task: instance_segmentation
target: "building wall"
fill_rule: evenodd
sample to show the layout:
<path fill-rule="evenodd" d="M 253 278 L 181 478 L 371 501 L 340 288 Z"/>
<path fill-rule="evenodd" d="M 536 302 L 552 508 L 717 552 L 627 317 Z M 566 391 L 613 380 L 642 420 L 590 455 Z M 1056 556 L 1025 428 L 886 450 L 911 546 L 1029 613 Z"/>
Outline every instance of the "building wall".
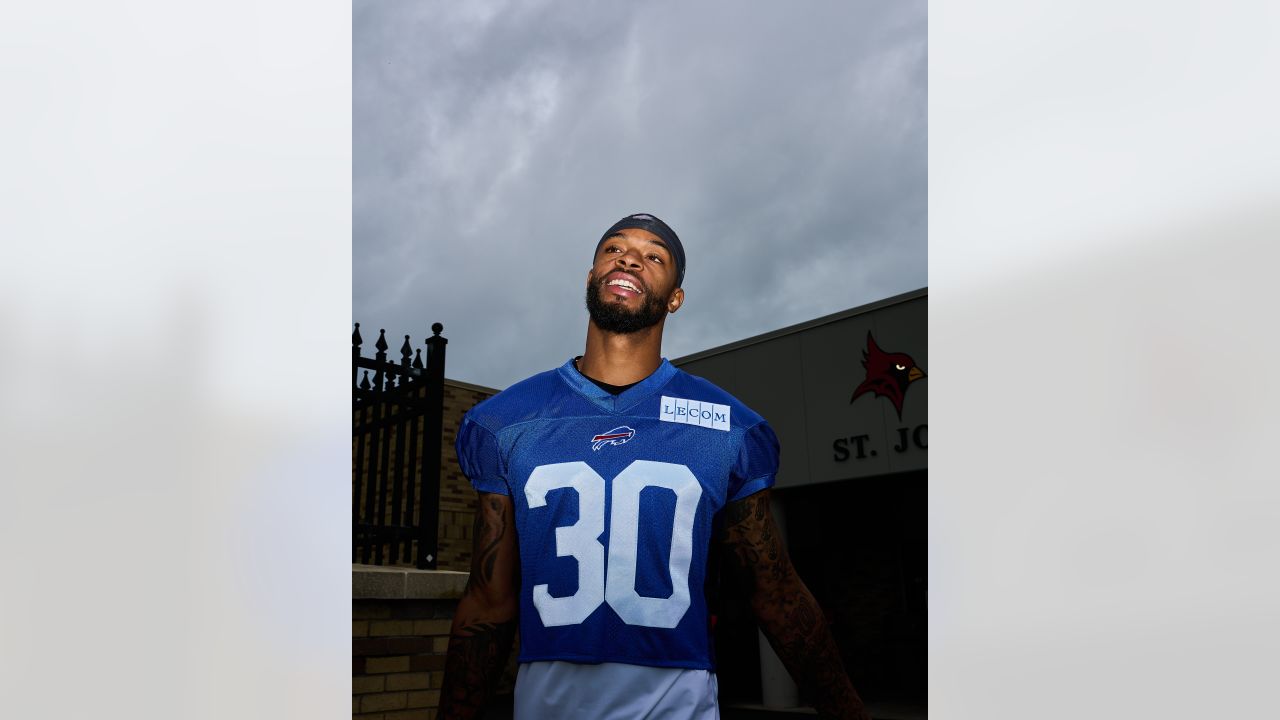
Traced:
<path fill-rule="evenodd" d="M 782 460 L 776 486 L 784 488 L 927 469 L 928 377 L 910 383 L 899 407 L 887 396 L 868 391 L 853 397 L 863 383 L 887 378 L 871 375 L 863 363 L 872 337 L 878 350 L 900 362 L 928 373 L 927 323 L 928 301 L 926 288 L 805 323 L 672 360 L 675 365 L 722 387 L 769 421 L 782 445 Z"/>
<path fill-rule="evenodd" d="M 496 390 L 445 379 L 444 389 L 444 409 L 441 458 L 443 463 L 441 476 L 438 541 L 439 547 L 438 569 L 465 571 L 470 569 L 473 524 L 475 512 L 476 493 L 459 467 L 454 446 L 461 421 L 466 412 L 480 402 L 496 394 Z"/>
<path fill-rule="evenodd" d="M 452 619 L 469 577 L 465 572 L 396 567 L 353 565 L 352 576 L 353 609 L 352 614 L 352 720 L 434 720 L 439 706 Z M 498 682 L 491 717 L 501 717 L 501 708 L 510 706 L 516 671 L 517 640 L 502 679 Z"/>
<path fill-rule="evenodd" d="M 366 599 L 353 601 L 352 642 L 353 653 L 352 718 L 360 720 L 434 720 L 439 701 L 451 621 L 457 602 L 451 599 L 413 600 Z"/>

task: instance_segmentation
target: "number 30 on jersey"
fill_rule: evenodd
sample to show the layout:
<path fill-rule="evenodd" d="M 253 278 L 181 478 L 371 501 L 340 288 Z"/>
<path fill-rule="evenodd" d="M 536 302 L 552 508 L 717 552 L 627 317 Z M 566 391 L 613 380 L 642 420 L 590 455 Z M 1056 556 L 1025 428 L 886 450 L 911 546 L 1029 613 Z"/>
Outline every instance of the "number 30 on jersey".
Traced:
<path fill-rule="evenodd" d="M 605 601 L 627 624 L 674 629 L 690 606 L 689 570 L 693 554 L 693 524 L 702 487 L 686 465 L 637 459 L 613 479 L 608 553 L 599 540 L 604 531 L 605 479 L 584 462 L 578 461 L 539 466 L 532 472 L 524 488 L 530 510 L 546 506 L 546 494 L 553 489 L 572 488 L 577 491 L 579 505 L 578 522 L 555 528 L 557 556 L 576 558 L 578 567 L 578 589 L 572 596 L 551 597 L 546 583 L 533 586 L 532 600 L 545 627 L 580 624 Z M 639 527 L 640 493 L 646 487 L 666 488 L 674 492 L 676 499 L 668 568 L 673 590 L 669 598 L 642 597 L 635 589 Z"/>

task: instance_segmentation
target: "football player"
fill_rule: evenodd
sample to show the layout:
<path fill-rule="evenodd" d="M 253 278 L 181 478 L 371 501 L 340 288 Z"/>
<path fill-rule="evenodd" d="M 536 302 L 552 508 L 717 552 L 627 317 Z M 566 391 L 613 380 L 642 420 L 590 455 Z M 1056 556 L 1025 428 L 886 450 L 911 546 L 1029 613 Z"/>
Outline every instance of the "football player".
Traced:
<path fill-rule="evenodd" d="M 770 512 L 769 494 L 778 468 L 779 444 L 767 421 L 720 388 L 671 366 L 660 354 L 664 322 L 684 303 L 685 252 L 676 233 L 656 216 L 637 213 L 614 224 L 598 242 L 585 287 L 589 319 L 584 352 L 558 368 L 531 377 L 477 405 L 464 418 L 455 444 L 460 466 L 479 494 L 471 575 L 453 621 L 441 698 L 442 718 L 478 717 L 504 668 L 518 623 L 521 638 L 515 696 L 516 718 L 719 718 L 706 587 L 710 545 L 720 542 L 729 569 L 769 641 L 797 683 L 810 689 L 823 718 L 868 718 L 849 680 L 820 608 L 794 570 Z"/>

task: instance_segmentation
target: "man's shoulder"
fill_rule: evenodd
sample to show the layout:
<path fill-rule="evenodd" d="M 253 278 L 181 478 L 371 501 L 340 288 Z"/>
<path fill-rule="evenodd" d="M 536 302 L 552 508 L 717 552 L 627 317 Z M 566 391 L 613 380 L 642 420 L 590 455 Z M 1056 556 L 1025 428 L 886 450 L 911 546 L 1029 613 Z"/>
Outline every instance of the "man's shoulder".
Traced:
<path fill-rule="evenodd" d="M 495 434 L 506 427 L 540 417 L 552 399 L 566 388 L 559 375 L 559 367 L 532 376 L 514 384 L 476 405 L 466 413 L 466 418 L 481 425 Z"/>
<path fill-rule="evenodd" d="M 680 399 L 728 406 L 731 410 L 731 422 L 736 427 L 749 428 L 765 420 L 764 418 L 732 394 L 707 379 L 687 372 L 677 367 L 671 382 L 664 387 L 663 394 Z"/>

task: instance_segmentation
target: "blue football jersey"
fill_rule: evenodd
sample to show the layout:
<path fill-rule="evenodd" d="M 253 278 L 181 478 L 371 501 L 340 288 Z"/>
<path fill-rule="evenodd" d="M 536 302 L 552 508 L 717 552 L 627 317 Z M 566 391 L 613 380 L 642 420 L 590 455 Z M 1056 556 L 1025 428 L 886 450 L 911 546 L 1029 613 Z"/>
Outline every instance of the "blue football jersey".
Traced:
<path fill-rule="evenodd" d="M 714 518 L 725 505 L 773 485 L 779 462 L 777 436 L 761 417 L 714 384 L 677 369 L 664 359 L 655 373 L 616 396 L 596 386 L 569 363 L 518 383 L 474 407 L 464 418 L 455 445 L 461 468 L 477 490 L 513 497 L 522 576 L 520 595 L 520 662 L 559 660 L 584 663 L 616 662 L 665 667 L 714 669 L 704 586 Z"/>

